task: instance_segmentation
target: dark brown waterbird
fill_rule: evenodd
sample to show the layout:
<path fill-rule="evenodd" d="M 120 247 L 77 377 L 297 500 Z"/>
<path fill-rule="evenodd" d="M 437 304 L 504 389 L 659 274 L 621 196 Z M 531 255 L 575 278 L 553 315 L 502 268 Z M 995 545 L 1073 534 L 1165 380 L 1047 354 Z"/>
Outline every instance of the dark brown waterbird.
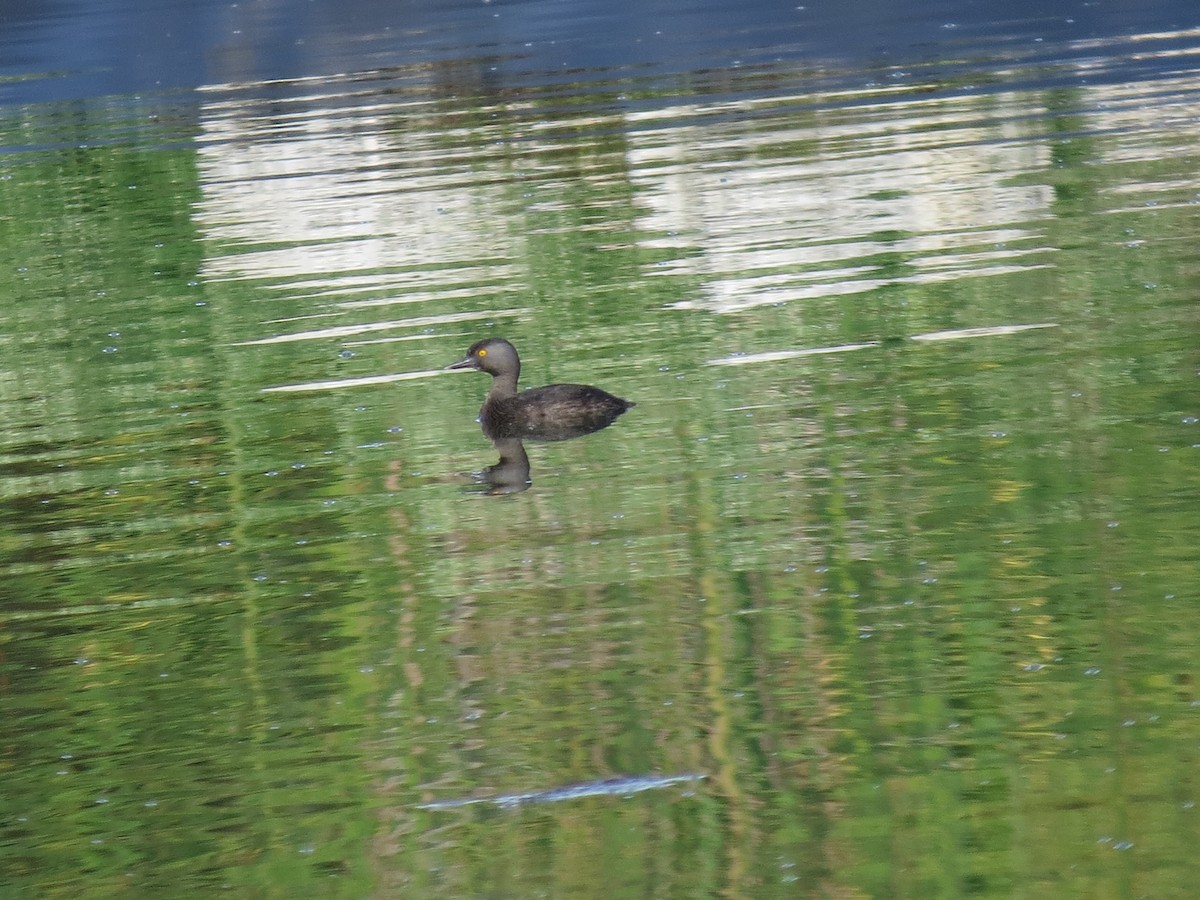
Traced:
<path fill-rule="evenodd" d="M 492 385 L 480 411 L 480 422 L 486 435 L 491 439 L 516 438 L 547 441 L 570 439 L 605 428 L 635 404 L 590 385 L 554 384 L 518 391 L 517 387 L 520 371 L 520 359 L 514 345 L 501 338 L 490 338 L 474 342 L 464 358 L 450 365 L 447 369 L 475 369 L 492 375 Z"/>

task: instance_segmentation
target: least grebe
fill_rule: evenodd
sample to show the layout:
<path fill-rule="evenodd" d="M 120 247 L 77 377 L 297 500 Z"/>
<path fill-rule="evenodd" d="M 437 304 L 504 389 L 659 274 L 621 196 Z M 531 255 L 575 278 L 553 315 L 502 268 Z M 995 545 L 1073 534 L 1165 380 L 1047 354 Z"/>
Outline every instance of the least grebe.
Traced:
<path fill-rule="evenodd" d="M 514 437 L 536 440 L 561 440 L 580 436 L 606 427 L 635 404 L 612 395 L 594 386 L 574 384 L 553 384 L 518 392 L 517 385 L 520 372 L 520 360 L 514 345 L 502 338 L 490 338 L 474 342 L 463 359 L 450 365 L 447 369 L 476 369 L 490 374 L 494 381 L 480 411 L 480 421 L 485 433 L 492 439 Z"/>

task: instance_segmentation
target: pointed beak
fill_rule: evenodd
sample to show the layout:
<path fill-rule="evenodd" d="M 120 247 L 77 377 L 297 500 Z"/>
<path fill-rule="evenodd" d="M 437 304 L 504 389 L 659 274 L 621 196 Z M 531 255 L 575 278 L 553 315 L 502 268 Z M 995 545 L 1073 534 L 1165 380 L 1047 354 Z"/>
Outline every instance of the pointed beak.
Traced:
<path fill-rule="evenodd" d="M 446 370 L 473 369 L 477 369 L 479 365 L 475 357 L 468 356 L 458 361 L 446 366 Z"/>

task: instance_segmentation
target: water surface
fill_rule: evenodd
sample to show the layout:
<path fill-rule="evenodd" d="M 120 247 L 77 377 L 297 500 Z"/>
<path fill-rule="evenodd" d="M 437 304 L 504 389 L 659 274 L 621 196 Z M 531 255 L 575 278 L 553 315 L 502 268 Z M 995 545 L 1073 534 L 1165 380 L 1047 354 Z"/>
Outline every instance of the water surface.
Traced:
<path fill-rule="evenodd" d="M 79 72 L 34 65 L 0 97 L 0 410 L 0 701 L 5 717 L 0 882 L 15 895 L 476 896 L 1188 896 L 1196 878 L 1196 590 L 1200 247 L 1200 40 L 1180 22 L 1121 32 L 1112 22 L 961 21 L 930 11 L 920 46 L 892 27 L 886 55 L 821 53 L 696 15 L 678 52 L 551 67 L 538 55 L 480 65 L 477 44 L 442 38 L 436 64 L 380 30 L 356 32 L 372 50 L 353 68 L 324 51 L 245 64 L 230 76 L 111 94 Z M 523 383 L 591 382 L 639 404 L 610 428 L 574 441 L 528 445 L 530 489 L 489 497 L 472 476 L 498 456 L 475 422 L 487 379 L 442 369 L 488 334 L 507 336 L 524 354 Z M 693 60 L 716 32 L 739 57 Z"/>

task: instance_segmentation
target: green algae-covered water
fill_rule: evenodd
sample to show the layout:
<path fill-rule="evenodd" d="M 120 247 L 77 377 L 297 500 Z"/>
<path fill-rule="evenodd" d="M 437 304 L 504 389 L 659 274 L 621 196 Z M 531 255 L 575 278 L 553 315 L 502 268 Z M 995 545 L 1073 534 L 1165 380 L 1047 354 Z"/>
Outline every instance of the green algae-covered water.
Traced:
<path fill-rule="evenodd" d="M 5 896 L 488 897 L 1187 897 L 1197 880 L 1200 597 L 1200 96 L 1195 32 L 1130 35 L 1063 60 L 1003 55 L 910 70 L 817 69 L 794 57 L 649 77 L 636 68 L 581 70 L 564 80 L 465 78 L 455 67 L 385 66 L 303 79 L 202 84 L 193 91 L 0 106 L 0 893 Z M 487 379 L 441 370 L 486 335 L 509 337 L 524 355 L 523 383 L 592 382 L 638 404 L 609 429 L 574 441 L 529 445 L 529 490 L 489 497 L 471 476 L 497 459 L 475 420 Z M 1133 54 L 1170 63 L 1110 78 Z"/>

